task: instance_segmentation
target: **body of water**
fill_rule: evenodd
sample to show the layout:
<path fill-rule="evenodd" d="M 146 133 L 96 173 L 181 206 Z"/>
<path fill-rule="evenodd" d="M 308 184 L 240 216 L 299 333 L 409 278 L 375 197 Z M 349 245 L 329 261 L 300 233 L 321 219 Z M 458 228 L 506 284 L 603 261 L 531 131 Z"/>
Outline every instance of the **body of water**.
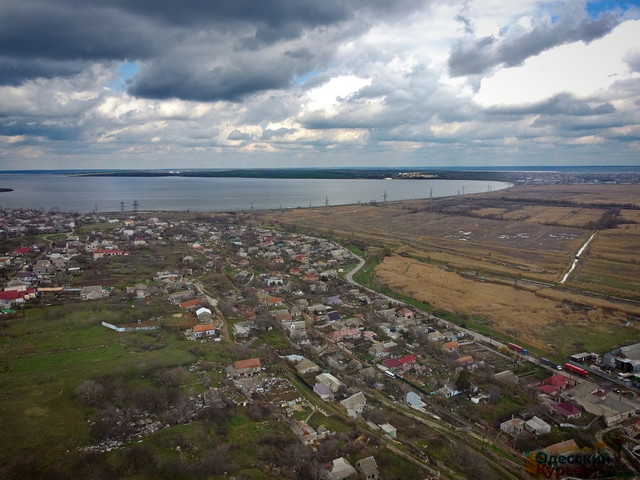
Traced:
<path fill-rule="evenodd" d="M 416 180 L 362 180 L 304 179 L 208 178 L 186 177 L 80 177 L 51 174 L 0 174 L 0 187 L 13 188 L 12 192 L 0 193 L 0 207 L 7 208 L 55 209 L 84 213 L 92 211 L 112 212 L 121 210 L 132 211 L 134 202 L 138 205 L 138 210 L 171 211 L 228 211 L 287 208 L 364 203 L 372 201 L 383 202 L 386 196 L 386 201 L 448 196 L 477 193 L 508 188 L 510 183 L 492 181 Z"/>

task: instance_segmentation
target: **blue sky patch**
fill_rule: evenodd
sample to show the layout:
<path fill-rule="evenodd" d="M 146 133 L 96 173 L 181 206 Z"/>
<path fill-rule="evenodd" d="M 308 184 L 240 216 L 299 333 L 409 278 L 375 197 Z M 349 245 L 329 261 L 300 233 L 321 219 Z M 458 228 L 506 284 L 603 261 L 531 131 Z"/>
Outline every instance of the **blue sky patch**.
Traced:
<path fill-rule="evenodd" d="M 620 9 L 620 10 L 625 11 L 632 7 L 640 7 L 640 0 L 623 1 L 607 0 L 599 0 L 597 1 L 587 2 L 586 6 L 586 10 L 591 18 L 597 18 L 604 12 Z"/>
<path fill-rule="evenodd" d="M 128 62 L 128 61 L 120 64 L 117 69 L 118 77 L 113 81 L 107 85 L 110 89 L 123 92 L 126 91 L 128 81 L 134 77 L 138 73 L 140 69 L 140 64 L 138 61 Z"/>

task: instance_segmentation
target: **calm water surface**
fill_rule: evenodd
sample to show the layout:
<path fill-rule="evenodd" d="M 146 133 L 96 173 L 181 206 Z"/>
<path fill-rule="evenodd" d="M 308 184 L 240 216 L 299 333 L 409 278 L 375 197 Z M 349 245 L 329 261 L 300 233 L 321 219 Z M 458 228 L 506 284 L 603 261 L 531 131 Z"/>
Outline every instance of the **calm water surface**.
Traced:
<path fill-rule="evenodd" d="M 384 201 L 385 191 L 387 201 L 477 193 L 507 188 L 511 185 L 504 182 L 437 180 L 344 180 L 322 179 L 263 179 L 229 178 L 161 177 L 78 177 L 44 174 L 1 174 L 0 187 L 13 188 L 14 192 L 0 193 L 0 207 L 8 208 L 58 209 L 62 211 L 74 211 L 83 213 L 91 211 L 120 211 L 122 202 L 125 210 L 132 210 L 136 201 L 140 210 L 201 211 L 227 211 L 306 207 L 312 206 L 349 204 L 361 202 Z"/>

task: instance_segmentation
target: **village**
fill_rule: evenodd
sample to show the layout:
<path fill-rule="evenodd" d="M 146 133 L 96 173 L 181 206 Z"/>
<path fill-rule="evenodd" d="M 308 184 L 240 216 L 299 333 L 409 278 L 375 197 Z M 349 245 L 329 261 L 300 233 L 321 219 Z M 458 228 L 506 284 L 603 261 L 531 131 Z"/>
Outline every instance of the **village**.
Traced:
<path fill-rule="evenodd" d="M 534 477 L 573 473 L 577 476 L 637 471 L 640 464 L 640 410 L 634 374 L 640 371 L 640 347 L 623 345 L 611 352 L 575 352 L 571 359 L 546 360 L 507 340 L 473 332 L 417 307 L 357 284 L 351 276 L 366 263 L 357 250 L 331 239 L 259 225 L 250 215 L 229 215 L 214 220 L 156 213 L 73 214 L 24 210 L 4 210 L 0 212 L 0 238 L 9 248 L 0 256 L 2 322 L 28 321 L 31 309 L 45 309 L 63 305 L 123 304 L 122 316 L 96 317 L 94 322 L 112 336 L 150 335 L 160 332 L 175 332 L 186 349 L 197 349 L 201 358 L 189 363 L 188 370 L 198 379 L 199 387 L 165 409 L 171 418 L 141 408 L 127 419 L 121 410 L 114 413 L 113 425 L 129 423 L 130 429 L 106 428 L 95 444 L 80 446 L 85 451 L 109 453 L 164 429 L 197 421 L 203 408 L 244 408 L 260 422 L 269 416 L 280 420 L 313 458 L 313 478 L 338 479 L 390 479 L 393 469 L 376 451 L 389 450 L 421 472 L 422 478 L 451 477 L 513 478 L 526 472 Z M 376 448 L 344 450 L 344 455 L 330 458 L 326 444 L 337 439 L 336 420 L 360 432 L 354 440 Z M 470 456 L 460 463 L 450 461 L 443 446 L 452 439 L 465 444 Z M 76 395 L 93 408 L 97 380 L 89 379 L 76 385 Z M 292 479 L 298 465 L 269 465 L 273 471 Z M 225 348 L 231 352 L 222 364 L 205 359 Z M 588 464 L 571 461 L 588 457 Z"/>

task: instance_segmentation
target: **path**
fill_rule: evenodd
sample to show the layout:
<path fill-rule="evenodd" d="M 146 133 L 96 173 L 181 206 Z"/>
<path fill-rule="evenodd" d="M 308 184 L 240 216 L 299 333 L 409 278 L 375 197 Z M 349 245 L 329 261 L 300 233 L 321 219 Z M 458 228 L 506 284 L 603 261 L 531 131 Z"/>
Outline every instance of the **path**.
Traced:
<path fill-rule="evenodd" d="M 565 283 L 569 276 L 575 269 L 579 260 L 579 258 L 596 235 L 597 232 L 594 232 L 586 241 L 579 250 L 576 255 L 569 270 L 563 277 L 560 283 L 563 284 Z"/>

